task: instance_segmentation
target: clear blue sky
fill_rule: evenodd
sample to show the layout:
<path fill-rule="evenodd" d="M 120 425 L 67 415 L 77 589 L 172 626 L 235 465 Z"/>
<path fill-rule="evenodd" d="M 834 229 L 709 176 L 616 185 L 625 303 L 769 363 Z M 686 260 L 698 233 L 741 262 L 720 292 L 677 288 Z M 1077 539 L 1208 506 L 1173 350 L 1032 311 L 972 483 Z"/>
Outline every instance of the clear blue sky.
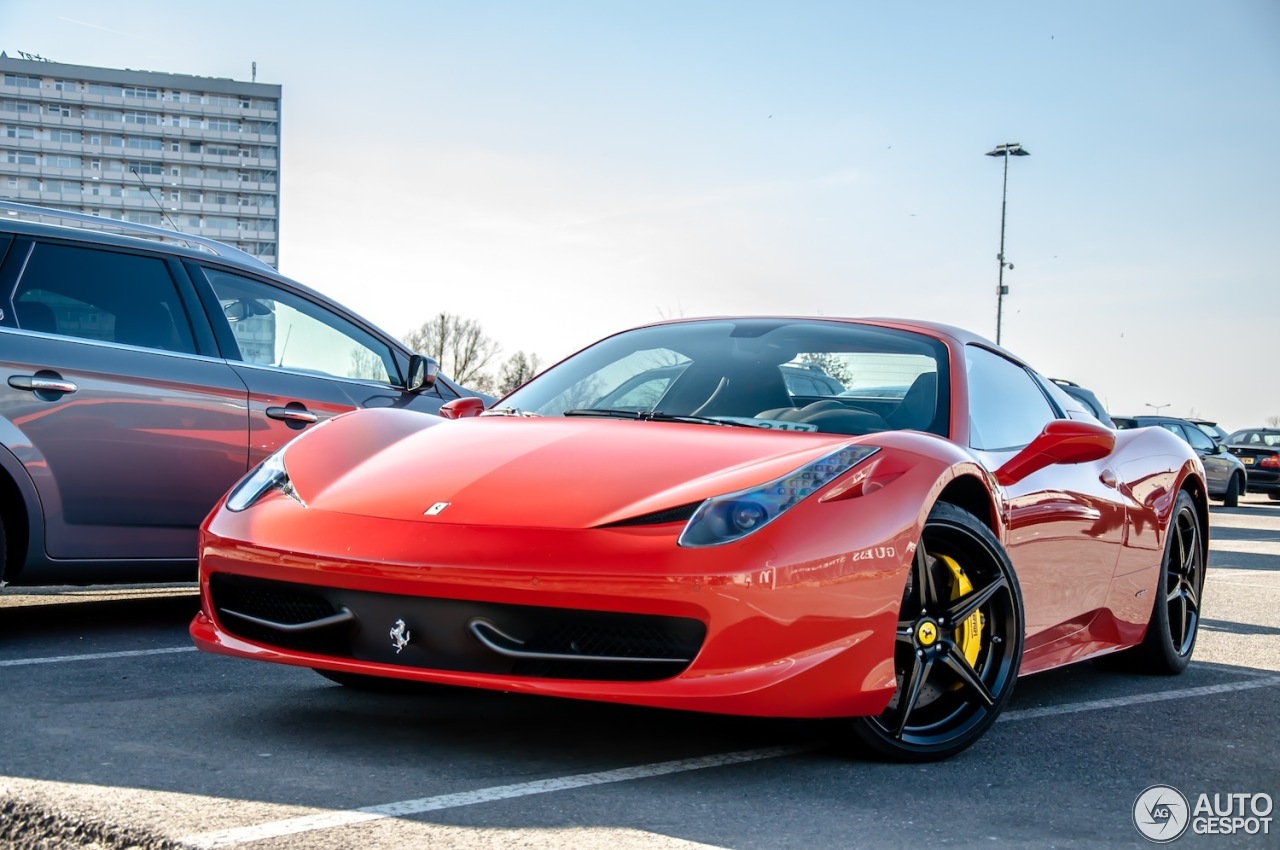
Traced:
<path fill-rule="evenodd" d="M 666 317 L 735 313 L 905 316 L 950 322 L 994 337 L 1002 162 L 982 155 L 999 142 L 1021 142 L 1032 155 L 1010 163 L 1004 344 L 1046 373 L 1091 386 L 1115 413 L 1165 412 L 1217 418 L 1230 430 L 1280 414 L 1280 4 L 1272 0 L 1026 3 L 593 0 L 589 2 L 220 2 L 214 4 L 0 0 L 0 47 L 69 63 L 247 79 L 256 60 L 259 82 L 283 85 L 281 269 L 400 334 L 441 310 L 476 319 L 505 347 L 555 360 L 612 331 Z"/>

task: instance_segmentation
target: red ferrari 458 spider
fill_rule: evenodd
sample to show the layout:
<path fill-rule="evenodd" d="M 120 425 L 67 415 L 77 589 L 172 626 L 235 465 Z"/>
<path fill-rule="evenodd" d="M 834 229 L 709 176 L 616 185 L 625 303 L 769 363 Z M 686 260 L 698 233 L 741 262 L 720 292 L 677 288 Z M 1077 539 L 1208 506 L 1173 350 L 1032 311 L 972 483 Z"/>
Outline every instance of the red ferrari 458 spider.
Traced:
<path fill-rule="evenodd" d="M 345 685 L 374 687 L 403 680 L 741 715 L 835 719 L 834 730 L 884 756 L 906 760 L 946 758 L 972 744 L 993 724 L 1020 676 L 1121 650 L 1141 670 L 1175 674 L 1186 667 L 1195 644 L 1207 553 L 1207 500 L 1202 465 L 1188 445 L 1162 428 L 1110 431 L 1058 387 L 997 346 L 958 329 L 921 322 L 752 317 L 672 321 L 619 333 L 567 358 L 483 412 L 477 399 L 446 404 L 445 418 L 398 409 L 361 410 L 317 425 L 261 464 L 235 487 L 205 520 L 200 541 L 201 610 L 190 630 L 205 651 L 309 667 Z"/>

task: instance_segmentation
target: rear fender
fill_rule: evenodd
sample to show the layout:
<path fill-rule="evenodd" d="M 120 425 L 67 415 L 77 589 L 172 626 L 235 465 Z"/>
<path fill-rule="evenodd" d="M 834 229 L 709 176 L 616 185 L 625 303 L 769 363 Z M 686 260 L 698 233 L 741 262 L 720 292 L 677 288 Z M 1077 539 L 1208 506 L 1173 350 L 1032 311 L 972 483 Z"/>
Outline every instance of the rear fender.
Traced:
<path fill-rule="evenodd" d="M 41 560 L 34 555 L 43 549 L 38 543 L 44 540 L 43 511 L 35 486 L 22 462 L 6 446 L 0 446 L 0 517 L 4 522 L 6 550 L 0 582 L 12 581 L 31 560 Z"/>

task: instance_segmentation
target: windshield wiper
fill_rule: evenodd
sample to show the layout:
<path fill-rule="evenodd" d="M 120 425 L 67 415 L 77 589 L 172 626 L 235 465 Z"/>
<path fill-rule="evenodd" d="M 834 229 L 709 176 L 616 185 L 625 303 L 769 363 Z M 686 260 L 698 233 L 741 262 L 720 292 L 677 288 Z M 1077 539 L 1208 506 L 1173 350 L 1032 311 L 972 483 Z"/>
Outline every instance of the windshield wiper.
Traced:
<path fill-rule="evenodd" d="M 510 416 L 530 418 L 536 418 L 542 416 L 539 414 L 508 406 L 509 407 L 492 408 L 484 411 L 479 415 L 484 416 Z"/>
<path fill-rule="evenodd" d="M 711 417 L 675 414 L 658 411 L 643 411 L 620 409 L 596 408 L 567 409 L 563 412 L 563 416 L 585 416 L 628 419 L 642 421 L 681 422 L 688 423 L 711 424 L 721 426 L 750 427 L 758 427 L 745 422 L 719 419 Z"/>

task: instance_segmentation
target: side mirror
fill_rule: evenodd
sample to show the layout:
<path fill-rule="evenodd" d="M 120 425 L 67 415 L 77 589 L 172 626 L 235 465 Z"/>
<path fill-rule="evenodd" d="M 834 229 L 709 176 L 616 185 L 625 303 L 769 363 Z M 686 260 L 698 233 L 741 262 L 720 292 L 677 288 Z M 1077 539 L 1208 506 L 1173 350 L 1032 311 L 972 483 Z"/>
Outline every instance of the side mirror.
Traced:
<path fill-rule="evenodd" d="M 1047 424 L 1040 434 L 1027 446 L 996 471 L 996 480 L 1003 486 L 1008 486 L 1029 476 L 1035 472 L 1054 464 L 1070 464 L 1092 462 L 1104 458 L 1115 449 L 1115 433 L 1100 425 L 1074 420 L 1053 420 Z"/>
<path fill-rule="evenodd" d="M 406 390 L 411 393 L 417 393 L 434 386 L 439 372 L 439 364 L 431 358 L 415 353 L 410 356 Z"/>
<path fill-rule="evenodd" d="M 446 403 L 440 408 L 439 415 L 447 419 L 458 419 L 478 416 L 485 410 L 485 403 L 482 399 L 474 397 L 461 397 Z"/>

